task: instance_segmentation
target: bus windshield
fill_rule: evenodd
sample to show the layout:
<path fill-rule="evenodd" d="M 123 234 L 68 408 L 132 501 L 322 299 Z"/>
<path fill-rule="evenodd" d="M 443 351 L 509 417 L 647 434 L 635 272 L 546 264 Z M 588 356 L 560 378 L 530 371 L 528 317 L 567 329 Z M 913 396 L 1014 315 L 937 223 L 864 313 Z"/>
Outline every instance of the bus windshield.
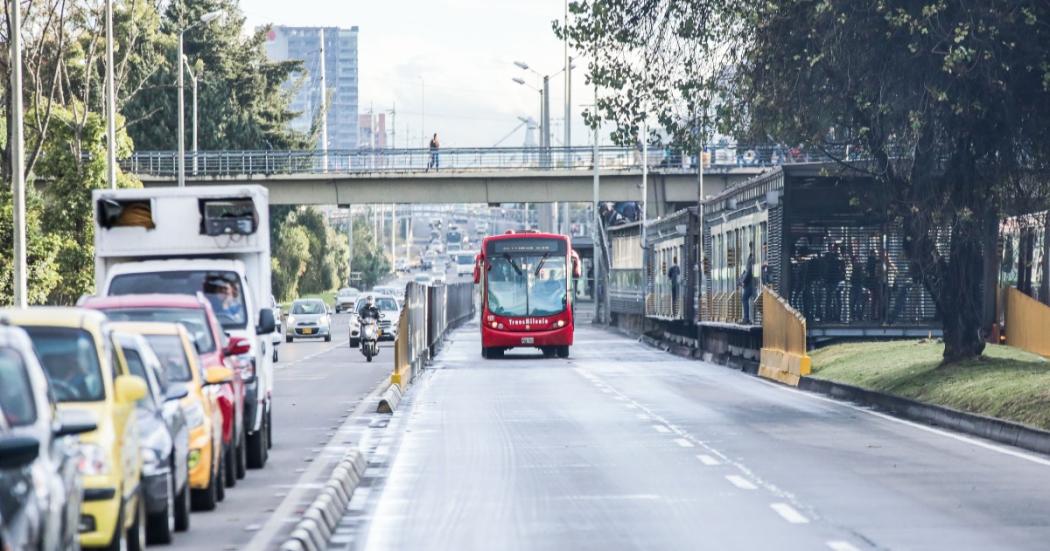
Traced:
<path fill-rule="evenodd" d="M 501 240 L 490 243 L 487 252 L 487 271 L 488 309 L 493 315 L 508 316 L 548 316 L 560 313 L 565 310 L 567 285 L 566 274 L 565 243 L 550 239 L 523 239 L 519 240 Z"/>

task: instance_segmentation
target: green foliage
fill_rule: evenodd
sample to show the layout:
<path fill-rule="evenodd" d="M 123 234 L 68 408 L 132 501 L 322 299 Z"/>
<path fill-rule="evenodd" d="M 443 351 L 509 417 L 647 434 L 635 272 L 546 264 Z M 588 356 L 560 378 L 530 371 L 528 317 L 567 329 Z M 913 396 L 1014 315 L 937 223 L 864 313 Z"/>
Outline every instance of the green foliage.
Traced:
<path fill-rule="evenodd" d="M 274 294 L 278 301 L 291 301 L 299 296 L 299 283 L 309 264 L 309 256 L 310 238 L 304 228 L 296 224 L 295 213 L 288 212 L 282 219 L 271 218 L 271 227 L 277 227 L 276 238 L 271 241 L 272 286 Z"/>
<path fill-rule="evenodd" d="M 379 283 L 382 278 L 391 273 L 392 268 L 388 259 L 380 246 L 376 245 L 371 225 L 366 218 L 360 217 L 353 220 L 353 257 L 352 268 L 354 272 L 359 272 L 361 276 L 361 288 L 368 289 Z"/>
<path fill-rule="evenodd" d="M 288 301 L 307 294 L 319 294 L 344 286 L 349 279 L 349 248 L 345 234 L 330 226 L 326 218 L 318 210 L 309 207 L 296 209 L 290 207 L 276 206 L 271 208 L 271 217 L 273 284 L 275 296 L 281 301 Z"/>
<path fill-rule="evenodd" d="M 42 231 L 41 224 L 42 203 L 39 196 L 30 185 L 26 196 L 27 208 L 27 254 L 28 268 L 27 272 L 28 294 L 27 299 L 30 304 L 44 304 L 62 280 L 59 265 L 56 258 L 61 242 L 59 236 Z M 13 304 L 13 209 L 10 185 L 4 185 L 0 190 L 0 304 Z"/>
<path fill-rule="evenodd" d="M 287 125 L 297 114 L 289 110 L 292 91 L 283 86 L 296 70 L 301 69 L 301 62 L 270 62 L 265 55 L 263 48 L 267 28 L 245 33 L 245 20 L 236 0 L 179 0 L 168 4 L 160 23 L 168 50 L 157 62 L 156 69 L 141 92 L 124 107 L 124 112 L 133 122 L 129 130 L 140 150 L 173 150 L 177 148 L 177 41 L 179 30 L 195 25 L 184 33 L 184 51 L 198 79 L 198 135 L 200 150 L 237 149 L 308 149 L 311 143 L 307 135 L 290 130 Z M 187 148 L 192 130 L 191 110 L 192 84 L 187 74 L 185 84 Z M 220 10 L 225 16 L 206 24 L 195 24 L 203 14 Z"/>

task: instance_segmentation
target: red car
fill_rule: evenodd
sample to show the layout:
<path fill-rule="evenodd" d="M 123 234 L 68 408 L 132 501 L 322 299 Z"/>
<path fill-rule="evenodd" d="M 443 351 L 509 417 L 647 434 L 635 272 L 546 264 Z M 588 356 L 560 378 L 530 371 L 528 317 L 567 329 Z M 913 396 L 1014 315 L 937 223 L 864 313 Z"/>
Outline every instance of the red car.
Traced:
<path fill-rule="evenodd" d="M 80 306 L 103 311 L 113 320 L 173 322 L 182 324 L 193 338 L 204 369 L 227 366 L 234 372 L 234 379 L 229 383 L 219 385 L 218 401 L 223 420 L 223 452 L 226 477 L 226 486 L 231 487 L 246 474 L 246 434 L 243 421 L 246 389 L 241 371 L 252 367 L 244 364 L 244 356 L 249 348 L 249 342 L 239 337 L 229 339 L 225 336 L 208 300 L 200 296 L 151 294 L 147 295 L 125 295 L 106 297 L 89 297 L 80 302 Z"/>

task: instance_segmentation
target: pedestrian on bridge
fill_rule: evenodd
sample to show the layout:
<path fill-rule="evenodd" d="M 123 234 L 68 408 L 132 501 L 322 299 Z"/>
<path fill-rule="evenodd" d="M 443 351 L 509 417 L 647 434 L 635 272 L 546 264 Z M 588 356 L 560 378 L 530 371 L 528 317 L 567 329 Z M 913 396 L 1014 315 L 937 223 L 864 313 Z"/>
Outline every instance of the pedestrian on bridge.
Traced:
<path fill-rule="evenodd" d="M 676 317 L 678 314 L 678 304 L 679 286 L 680 268 L 678 265 L 678 260 L 676 255 L 673 258 L 671 267 L 667 270 L 666 275 L 670 281 L 671 297 L 672 298 L 671 311 L 672 317 Z"/>
<path fill-rule="evenodd" d="M 741 298 L 743 314 L 742 324 L 751 325 L 751 301 L 755 292 L 753 268 L 754 260 L 753 242 L 749 242 L 749 254 L 739 278 L 738 284 L 741 289 Z"/>
<path fill-rule="evenodd" d="M 428 172 L 432 167 L 436 172 L 439 168 L 439 152 L 440 144 L 437 133 L 434 134 L 429 144 L 430 158 L 426 171 Z"/>

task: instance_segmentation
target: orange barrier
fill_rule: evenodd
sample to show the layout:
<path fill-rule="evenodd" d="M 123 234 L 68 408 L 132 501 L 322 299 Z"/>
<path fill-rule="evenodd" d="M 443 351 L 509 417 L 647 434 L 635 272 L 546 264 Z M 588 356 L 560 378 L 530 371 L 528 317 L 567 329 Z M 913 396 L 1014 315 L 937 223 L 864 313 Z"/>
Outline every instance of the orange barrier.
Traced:
<path fill-rule="evenodd" d="M 800 378 L 811 373 L 811 358 L 807 355 L 806 338 L 807 332 L 805 318 L 781 297 L 767 287 L 762 289 L 762 336 L 763 342 L 759 370 L 759 375 L 771 379 L 793 386 L 797 386 Z"/>
<path fill-rule="evenodd" d="M 1006 295 L 1006 344 L 1015 347 L 1046 357 L 1050 357 L 1050 307 L 1028 296 L 1015 288 L 1008 288 Z"/>

